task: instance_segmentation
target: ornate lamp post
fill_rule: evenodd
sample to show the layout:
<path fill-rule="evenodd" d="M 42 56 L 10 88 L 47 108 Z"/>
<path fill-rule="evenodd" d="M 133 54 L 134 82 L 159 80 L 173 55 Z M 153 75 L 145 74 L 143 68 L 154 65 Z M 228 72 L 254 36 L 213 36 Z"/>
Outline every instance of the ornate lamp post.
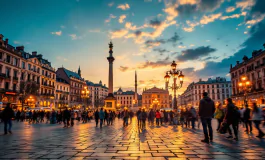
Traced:
<path fill-rule="evenodd" d="M 87 105 L 87 101 L 85 101 L 86 98 L 89 98 L 89 93 L 90 93 L 87 87 L 85 86 L 83 90 L 82 91 L 81 98 L 85 99 L 84 100 L 86 105 Z M 86 108 L 85 106 L 84 109 Z"/>
<path fill-rule="evenodd" d="M 27 102 L 31 103 L 27 105 L 31 106 L 32 105 L 33 106 L 32 102 L 33 104 L 34 100 L 34 97 L 33 99 L 31 95 L 27 100 Z"/>
<path fill-rule="evenodd" d="M 249 80 L 248 81 L 246 76 L 242 76 L 241 79 L 241 80 L 238 84 L 240 92 L 241 90 L 244 94 L 244 104 L 247 105 L 247 95 L 248 91 L 252 90 L 251 89 L 251 83 Z"/>
<path fill-rule="evenodd" d="M 177 108 L 176 93 L 176 91 L 182 87 L 184 79 L 184 74 L 183 76 L 182 71 L 176 69 L 177 64 L 176 64 L 174 60 L 171 65 L 171 70 L 166 72 L 166 74 L 164 78 L 166 82 L 166 89 L 170 88 L 171 89 L 173 90 L 174 94 L 173 104 L 173 108 Z M 172 86 L 168 86 L 169 80 L 171 76 L 173 78 L 173 82 Z M 177 80 L 179 77 L 179 83 L 177 86 Z"/>

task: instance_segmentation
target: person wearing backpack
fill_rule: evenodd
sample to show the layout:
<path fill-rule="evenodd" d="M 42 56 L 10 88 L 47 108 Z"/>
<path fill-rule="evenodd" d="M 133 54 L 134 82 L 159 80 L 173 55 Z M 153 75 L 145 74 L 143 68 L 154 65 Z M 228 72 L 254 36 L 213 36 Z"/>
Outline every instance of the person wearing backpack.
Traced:
<path fill-rule="evenodd" d="M 229 135 L 229 136 L 225 138 L 233 138 L 231 128 L 230 130 L 230 126 L 231 124 L 233 129 L 234 135 L 234 140 L 238 141 L 238 124 L 240 116 L 240 114 L 237 108 L 233 103 L 231 98 L 227 98 L 227 110 L 224 120 L 226 122 Z"/>
<path fill-rule="evenodd" d="M 220 104 L 216 107 L 215 114 L 214 118 L 217 119 L 218 125 L 217 130 L 218 132 L 221 126 L 222 121 L 223 123 L 224 115 L 224 111 L 223 111 L 221 103 L 218 103 Z"/>
<path fill-rule="evenodd" d="M 245 124 L 246 128 L 245 132 L 248 132 L 246 133 L 251 132 L 252 132 L 252 123 L 250 119 L 251 117 L 251 111 L 247 104 L 245 105 L 245 109 L 243 113 L 243 120 Z"/>

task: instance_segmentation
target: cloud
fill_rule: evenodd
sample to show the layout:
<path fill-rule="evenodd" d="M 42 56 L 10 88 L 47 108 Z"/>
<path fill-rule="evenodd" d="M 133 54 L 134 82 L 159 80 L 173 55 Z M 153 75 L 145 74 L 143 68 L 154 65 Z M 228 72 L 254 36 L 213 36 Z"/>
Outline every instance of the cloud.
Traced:
<path fill-rule="evenodd" d="M 126 17 L 126 15 L 121 15 L 119 18 L 119 23 L 123 23 Z"/>
<path fill-rule="evenodd" d="M 188 49 L 181 52 L 181 55 L 178 55 L 176 58 L 180 61 L 182 61 L 195 60 L 205 56 L 207 56 L 211 53 L 216 51 L 216 49 L 214 48 L 209 47 L 211 46 L 200 46 L 200 47 L 193 49 Z"/>
<path fill-rule="evenodd" d="M 234 14 L 230 16 L 223 16 L 219 18 L 222 20 L 223 20 L 235 18 L 239 18 L 241 16 L 246 16 L 246 12 L 242 12 L 241 14 Z"/>
<path fill-rule="evenodd" d="M 57 31 L 56 32 L 52 32 L 50 33 L 54 35 L 61 36 L 62 35 L 62 31 Z"/>
<path fill-rule="evenodd" d="M 137 67 L 138 69 L 153 68 L 157 68 L 167 66 L 172 63 L 171 62 L 170 60 L 169 62 L 169 57 L 167 57 L 164 59 L 153 62 L 147 61 L 144 63 L 139 64 Z"/>
<path fill-rule="evenodd" d="M 193 32 L 194 30 L 194 28 L 192 27 L 184 27 L 183 30 L 187 32 Z"/>
<path fill-rule="evenodd" d="M 130 8 L 129 4 L 125 3 L 126 4 L 121 4 L 116 7 L 123 10 L 126 10 Z"/>
<path fill-rule="evenodd" d="M 192 22 L 188 20 L 187 19 L 186 24 L 189 26 L 187 27 L 183 27 L 182 29 L 187 32 L 193 32 L 195 27 L 199 25 L 201 23 L 197 22 Z"/>
<path fill-rule="evenodd" d="M 153 20 L 150 21 L 150 26 L 155 27 L 157 27 L 161 25 L 163 23 L 157 19 Z"/>
<path fill-rule="evenodd" d="M 179 45 L 178 48 L 182 49 L 186 48 L 186 46 Z"/>
<path fill-rule="evenodd" d="M 166 41 L 169 42 L 175 43 L 179 40 L 181 39 L 179 35 L 175 32 L 173 36 Z"/>
<path fill-rule="evenodd" d="M 110 14 L 108 19 L 105 20 L 105 23 L 108 23 L 112 20 L 110 19 L 115 19 L 117 17 L 112 14 Z"/>
<path fill-rule="evenodd" d="M 264 21 L 255 25 L 250 29 L 249 34 L 249 38 L 246 40 L 240 45 L 241 49 L 239 50 L 231 56 L 222 60 L 221 62 L 215 62 L 211 61 L 206 63 L 204 68 L 198 71 L 197 74 L 203 76 L 216 76 L 225 75 L 229 72 L 230 64 L 235 64 L 238 60 L 242 59 L 244 55 L 249 56 L 251 56 L 253 50 L 256 50 L 262 47 L 262 45 L 265 41 L 265 35 L 264 37 L 265 29 L 265 25 Z M 218 71 L 218 72 L 215 71 L 219 70 Z"/>
<path fill-rule="evenodd" d="M 130 69 L 129 68 L 129 67 L 124 66 L 120 66 L 119 69 L 121 72 L 125 72 Z"/>
<path fill-rule="evenodd" d="M 131 30 L 137 30 L 142 29 L 148 27 L 148 24 L 144 24 L 143 26 L 138 27 L 135 25 L 134 25 L 130 22 L 126 22 L 125 24 L 125 28 Z"/>
<path fill-rule="evenodd" d="M 236 2 L 236 6 L 237 8 L 241 8 L 243 10 L 248 9 L 254 5 L 255 3 L 255 1 L 253 0 L 244 0 Z"/>
<path fill-rule="evenodd" d="M 69 36 L 70 36 L 72 40 L 82 39 L 82 37 L 80 36 L 75 35 L 77 34 L 69 34 Z"/>
<path fill-rule="evenodd" d="M 64 29 L 66 27 L 63 25 L 61 25 L 60 28 Z"/>
<path fill-rule="evenodd" d="M 161 54 L 162 54 L 166 53 L 171 52 L 165 49 L 160 48 L 156 48 L 152 50 L 155 51 Z"/>
<path fill-rule="evenodd" d="M 20 42 L 18 41 L 14 41 L 14 44 L 20 44 Z"/>
<path fill-rule="evenodd" d="M 265 14 L 261 15 L 261 16 L 254 19 L 251 19 L 246 21 L 246 25 L 252 25 L 256 24 L 260 22 L 265 18 Z"/>
<path fill-rule="evenodd" d="M 201 11 L 209 11 L 211 12 L 215 10 L 221 6 L 221 4 L 225 1 L 221 0 L 201 0 L 199 4 L 199 7 Z"/>
<path fill-rule="evenodd" d="M 167 42 L 166 41 L 162 39 L 158 40 L 147 40 L 145 43 L 147 47 L 156 47 L 161 45 L 159 44 L 163 44 Z"/>
<path fill-rule="evenodd" d="M 111 2 L 107 4 L 109 5 L 107 6 L 112 7 L 114 4 L 114 2 Z"/>
<path fill-rule="evenodd" d="M 208 16 L 204 15 L 200 21 L 201 24 L 207 24 L 213 22 L 220 17 L 221 17 L 222 14 L 220 13 L 216 13 L 218 14 L 213 14 Z"/>
<path fill-rule="evenodd" d="M 235 7 L 228 7 L 227 9 L 226 7 L 226 12 L 229 12 L 227 13 L 235 11 Z"/>
<path fill-rule="evenodd" d="M 110 32 L 111 38 L 114 38 L 112 39 L 116 38 L 120 38 L 125 36 L 128 32 L 128 30 L 124 29 L 117 29 L 119 30 L 115 30 Z"/>

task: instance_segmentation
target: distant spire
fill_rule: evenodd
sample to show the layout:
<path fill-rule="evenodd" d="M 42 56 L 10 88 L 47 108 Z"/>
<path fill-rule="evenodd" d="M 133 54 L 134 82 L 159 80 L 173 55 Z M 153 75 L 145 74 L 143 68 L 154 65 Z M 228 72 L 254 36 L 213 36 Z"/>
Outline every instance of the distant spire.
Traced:
<path fill-rule="evenodd" d="M 81 73 L 80 64 L 78 70 L 78 74 L 81 78 Z"/>

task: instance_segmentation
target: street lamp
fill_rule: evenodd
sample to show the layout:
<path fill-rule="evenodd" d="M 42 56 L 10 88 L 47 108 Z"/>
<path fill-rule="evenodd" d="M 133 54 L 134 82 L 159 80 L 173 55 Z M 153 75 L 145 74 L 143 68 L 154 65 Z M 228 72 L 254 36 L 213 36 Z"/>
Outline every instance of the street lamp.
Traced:
<path fill-rule="evenodd" d="M 242 91 L 243 91 L 244 95 L 244 104 L 247 105 L 247 94 L 249 90 L 250 92 L 251 88 L 251 83 L 249 80 L 248 81 L 246 76 L 242 76 L 241 79 L 241 80 L 238 84 L 239 90 Z"/>
<path fill-rule="evenodd" d="M 34 101 L 34 97 L 33 99 L 31 95 L 27 100 L 30 104 L 29 107 Z"/>
<path fill-rule="evenodd" d="M 156 98 L 154 101 L 153 99 L 153 104 L 157 104 L 155 105 L 155 110 L 159 107 L 157 105 L 159 102 Z"/>
<path fill-rule="evenodd" d="M 177 65 L 174 60 L 171 65 L 171 70 L 166 72 L 166 74 L 164 78 L 166 82 L 166 89 L 170 88 L 171 89 L 174 91 L 173 108 L 177 108 L 176 93 L 176 91 L 182 87 L 184 79 L 184 74 L 183 76 L 182 71 L 176 69 Z M 168 85 L 170 77 L 174 78 L 173 79 L 173 83 L 172 86 L 169 87 Z M 177 79 L 179 79 L 179 83 L 177 86 Z"/>
<path fill-rule="evenodd" d="M 85 99 L 84 100 L 84 102 L 86 98 L 89 98 L 89 93 L 90 93 L 87 87 L 85 86 L 83 90 L 81 91 L 82 95 L 81 93 L 81 98 Z M 87 105 L 87 100 L 85 104 Z M 84 106 L 84 108 L 85 108 L 85 107 Z"/>

